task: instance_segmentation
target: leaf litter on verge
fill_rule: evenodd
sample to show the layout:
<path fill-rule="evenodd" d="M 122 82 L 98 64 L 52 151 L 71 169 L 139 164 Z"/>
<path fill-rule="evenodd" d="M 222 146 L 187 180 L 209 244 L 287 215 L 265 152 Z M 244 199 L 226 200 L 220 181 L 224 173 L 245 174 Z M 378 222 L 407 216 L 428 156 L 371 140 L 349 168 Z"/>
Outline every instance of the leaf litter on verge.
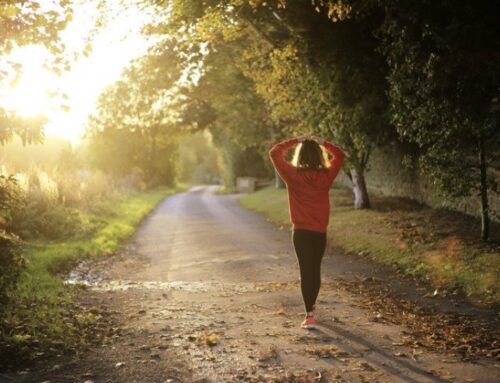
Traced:
<path fill-rule="evenodd" d="M 377 322 L 382 320 L 389 323 L 402 324 L 408 327 L 410 331 L 405 331 L 403 340 L 406 346 L 421 347 L 431 350 L 442 352 L 451 352 L 465 360 L 470 360 L 480 357 L 497 359 L 500 355 L 500 329 L 493 321 L 461 313 L 443 313 L 429 307 L 425 307 L 406 299 L 399 298 L 388 290 L 383 290 L 380 285 L 349 282 L 338 280 L 335 285 L 339 288 L 361 297 L 364 305 L 370 308 L 372 313 L 379 313 L 380 317 L 370 315 Z"/>

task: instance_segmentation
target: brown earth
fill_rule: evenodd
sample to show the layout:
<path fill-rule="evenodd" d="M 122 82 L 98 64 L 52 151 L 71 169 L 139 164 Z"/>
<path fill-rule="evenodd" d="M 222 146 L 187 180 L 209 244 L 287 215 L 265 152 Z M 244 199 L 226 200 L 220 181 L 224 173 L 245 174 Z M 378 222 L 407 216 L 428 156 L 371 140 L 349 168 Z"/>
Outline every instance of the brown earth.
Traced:
<path fill-rule="evenodd" d="M 93 346 L 86 350 L 45 360 L 18 372 L 0 375 L 0 382 L 159 382 L 426 382 L 469 382 L 492 383 L 500 381 L 498 312 L 474 307 L 453 298 L 434 296 L 430 288 L 400 275 L 393 269 L 378 265 L 360 257 L 345 254 L 333 246 L 329 246 L 323 265 L 323 284 L 319 299 L 319 324 L 317 330 L 308 331 L 298 328 L 304 312 L 298 283 L 298 269 L 288 233 L 280 230 L 260 216 L 240 207 L 235 196 L 216 195 L 213 187 L 199 187 L 166 199 L 143 224 L 132 239 L 116 256 L 81 265 L 71 277 L 89 286 L 81 293 L 81 304 L 102 323 Z"/>

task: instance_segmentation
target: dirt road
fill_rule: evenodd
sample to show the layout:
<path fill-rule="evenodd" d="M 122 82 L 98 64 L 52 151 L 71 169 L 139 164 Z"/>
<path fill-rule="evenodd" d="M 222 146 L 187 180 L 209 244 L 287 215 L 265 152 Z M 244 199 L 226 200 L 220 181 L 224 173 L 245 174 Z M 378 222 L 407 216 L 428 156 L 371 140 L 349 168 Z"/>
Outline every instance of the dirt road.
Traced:
<path fill-rule="evenodd" d="M 425 291 L 390 270 L 361 259 L 345 256 L 330 246 L 323 265 L 323 285 L 319 299 L 319 325 L 316 331 L 299 329 L 303 309 L 298 282 L 298 269 L 292 249 L 288 230 L 280 230 L 260 216 L 239 207 L 236 196 L 216 195 L 213 187 L 199 187 L 166 199 L 143 224 L 119 255 L 92 264 L 89 287 L 81 295 L 90 311 L 106 317 L 109 324 L 94 347 L 78 355 L 65 356 L 3 379 L 8 382 L 171 382 L 433 382 L 471 382 L 492 383 L 500 381 L 500 369 L 493 358 L 471 357 L 457 349 L 439 352 L 415 337 L 415 326 L 429 317 L 413 318 L 411 312 L 398 324 L 390 314 L 376 308 L 379 303 L 388 307 L 394 304 L 392 295 L 374 295 L 373 291 L 389 287 L 403 296 L 403 303 L 417 298 L 417 304 L 438 306 L 443 312 L 466 311 L 473 315 L 493 315 L 446 299 L 424 300 Z"/>

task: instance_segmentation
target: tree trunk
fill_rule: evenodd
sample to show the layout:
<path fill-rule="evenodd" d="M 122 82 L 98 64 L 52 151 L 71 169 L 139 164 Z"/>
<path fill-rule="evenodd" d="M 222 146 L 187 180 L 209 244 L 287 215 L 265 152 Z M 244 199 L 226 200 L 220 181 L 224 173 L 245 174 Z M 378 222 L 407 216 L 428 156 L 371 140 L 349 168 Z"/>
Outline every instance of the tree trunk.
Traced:
<path fill-rule="evenodd" d="M 353 185 L 354 201 L 354 205 L 355 209 L 361 209 L 370 208 L 370 203 L 364 176 L 364 171 L 360 169 L 354 169 L 354 168 L 350 170 L 350 177 Z"/>
<path fill-rule="evenodd" d="M 487 172 L 486 156 L 485 152 L 484 143 L 484 138 L 481 134 L 479 141 L 479 155 L 480 177 L 480 186 L 481 208 L 481 237 L 483 241 L 487 241 L 489 239 L 490 225 L 488 195 Z"/>
<path fill-rule="evenodd" d="M 276 170 L 275 171 L 275 185 L 276 189 L 281 189 L 285 188 L 285 185 L 283 181 Z"/>

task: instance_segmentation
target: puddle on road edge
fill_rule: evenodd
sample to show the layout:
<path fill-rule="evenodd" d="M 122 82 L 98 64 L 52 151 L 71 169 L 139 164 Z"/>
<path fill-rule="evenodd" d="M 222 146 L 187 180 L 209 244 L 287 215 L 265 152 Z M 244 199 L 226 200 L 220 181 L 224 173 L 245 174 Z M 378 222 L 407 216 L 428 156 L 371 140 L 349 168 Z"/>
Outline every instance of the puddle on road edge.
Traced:
<path fill-rule="evenodd" d="M 71 276 L 64 282 L 69 285 L 82 285 L 90 290 L 97 291 L 125 291 L 131 289 L 166 290 L 181 290 L 193 292 L 216 291 L 246 292 L 253 291 L 260 291 L 282 289 L 296 284 L 296 282 L 280 283 L 263 282 L 259 283 L 252 282 L 244 283 L 227 283 L 213 282 L 191 281 L 172 281 L 168 282 L 158 281 L 143 281 L 121 280 L 109 280 L 111 281 L 85 279 L 72 277 Z"/>
<path fill-rule="evenodd" d="M 237 283 L 209 281 L 147 281 L 121 280 L 113 280 L 107 279 L 107 272 L 93 272 L 85 263 L 82 263 L 70 272 L 64 284 L 82 286 L 93 291 L 125 291 L 131 289 L 166 290 L 181 290 L 193 292 L 216 291 L 238 293 L 256 291 L 266 291 L 290 288 L 296 288 L 299 281 L 291 282 L 245 282 Z"/>

